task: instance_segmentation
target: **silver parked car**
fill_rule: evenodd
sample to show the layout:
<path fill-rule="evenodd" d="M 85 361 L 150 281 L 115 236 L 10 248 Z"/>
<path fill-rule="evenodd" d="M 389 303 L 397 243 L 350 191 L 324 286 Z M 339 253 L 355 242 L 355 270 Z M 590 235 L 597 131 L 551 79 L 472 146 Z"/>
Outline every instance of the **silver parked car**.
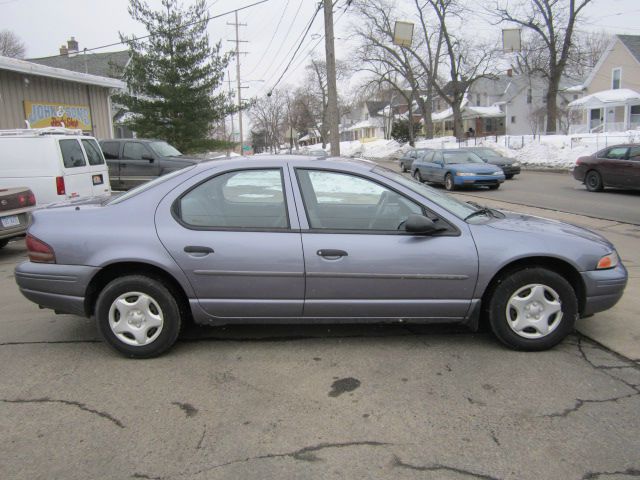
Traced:
<path fill-rule="evenodd" d="M 498 211 L 466 203 L 368 161 L 281 156 L 201 163 L 159 178 L 104 203 L 77 202 L 36 211 L 28 235 L 29 260 L 16 267 L 15 277 L 22 293 L 33 302 L 56 311 L 95 317 L 100 331 L 108 343 L 129 357 L 152 357 L 172 347 L 184 323 L 191 320 L 201 324 L 218 325 L 243 322 L 459 322 L 474 328 L 486 318 L 496 336 L 510 347 L 529 351 L 551 348 L 572 331 L 576 318 L 610 308 L 621 298 L 628 276 L 611 243 L 597 234 L 572 225 L 519 214 Z"/>

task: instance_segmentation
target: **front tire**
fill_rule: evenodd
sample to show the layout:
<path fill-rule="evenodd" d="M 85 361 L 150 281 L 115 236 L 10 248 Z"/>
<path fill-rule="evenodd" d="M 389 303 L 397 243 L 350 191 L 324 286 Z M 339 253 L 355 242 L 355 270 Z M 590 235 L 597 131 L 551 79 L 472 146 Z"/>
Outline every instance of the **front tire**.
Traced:
<path fill-rule="evenodd" d="M 413 174 L 413 178 L 419 182 L 422 183 L 424 183 L 424 181 L 419 170 L 416 169 Z"/>
<path fill-rule="evenodd" d="M 553 271 L 543 268 L 527 268 L 512 273 L 500 280 L 489 300 L 489 321 L 493 332 L 502 343 L 515 350 L 538 351 L 549 349 L 559 343 L 573 330 L 578 314 L 578 303 L 576 295 L 571 285 L 564 277 Z"/>
<path fill-rule="evenodd" d="M 604 189 L 601 175 L 595 170 L 591 170 L 586 174 L 584 183 L 588 191 L 593 192 L 599 192 Z"/>
<path fill-rule="evenodd" d="M 508 180 L 513 179 L 513 178 L 515 174 L 507 174 L 509 175 L 505 175 L 505 178 Z"/>
<path fill-rule="evenodd" d="M 490 191 L 491 190 L 495 190 L 499 189 L 500 185 L 499 182 L 498 184 L 492 185 L 489 186 Z"/>
<path fill-rule="evenodd" d="M 445 177 L 444 186 L 447 191 L 451 191 L 455 190 L 456 186 L 453 177 L 450 173 L 447 173 Z"/>
<path fill-rule="evenodd" d="M 180 308 L 175 297 L 166 285 L 154 279 L 140 275 L 131 275 L 113 280 L 101 291 L 96 304 L 96 319 L 98 328 L 109 345 L 127 357 L 136 358 L 150 358 L 160 355 L 173 346 L 177 339 L 183 320 Z"/>
<path fill-rule="evenodd" d="M 402 162 L 401 161 L 400 166 L 401 172 L 406 173 L 408 171 L 404 163 Z"/>

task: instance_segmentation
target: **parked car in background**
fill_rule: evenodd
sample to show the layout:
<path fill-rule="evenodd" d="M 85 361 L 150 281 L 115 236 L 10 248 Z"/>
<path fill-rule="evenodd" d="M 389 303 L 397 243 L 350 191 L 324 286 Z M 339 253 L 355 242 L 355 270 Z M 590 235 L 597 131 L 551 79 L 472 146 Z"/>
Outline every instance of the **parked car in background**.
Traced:
<path fill-rule="evenodd" d="M 35 211 L 27 238 L 29 260 L 16 266 L 15 277 L 23 295 L 42 307 L 95 318 L 100 332 L 111 346 L 129 357 L 152 357 L 172 347 L 185 321 L 214 325 L 245 323 L 377 322 L 462 323 L 475 329 L 483 316 L 498 338 L 513 349 L 538 350 L 550 348 L 572 332 L 576 318 L 609 309 L 621 298 L 628 276 L 612 244 L 597 234 L 569 224 L 486 208 L 463 202 L 374 163 L 344 159 L 317 160 L 280 155 L 207 162 L 170 173 L 107 202 L 67 205 Z"/>
<path fill-rule="evenodd" d="M 203 161 L 205 158 L 186 157 L 174 147 L 163 140 L 153 139 L 112 139 L 99 141 L 107 163 L 112 189 L 126 190 L 166 174 Z"/>
<path fill-rule="evenodd" d="M 322 149 L 314 149 L 312 150 L 307 150 L 303 152 L 304 155 L 313 157 L 318 158 L 325 158 L 329 157 L 329 153 Z"/>
<path fill-rule="evenodd" d="M 16 188 L 0 188 L 0 248 L 3 248 L 13 238 L 24 235 L 30 222 L 30 213 L 36 204 L 36 200 L 32 191 L 25 187 L 20 187 Z"/>
<path fill-rule="evenodd" d="M 83 135 L 81 130 L 56 128 L 4 130 L 0 130 L 0 188 L 11 188 L 17 186 L 25 186 L 33 192 L 39 205 L 82 197 L 107 196 L 111 194 L 108 171 L 99 146 L 95 138 Z"/>
<path fill-rule="evenodd" d="M 521 174 L 521 168 L 520 163 L 515 159 L 507 157 L 492 149 L 487 147 L 465 147 L 464 150 L 473 152 L 481 158 L 484 162 L 500 167 L 505 175 L 506 179 L 512 179 L 517 174 Z"/>
<path fill-rule="evenodd" d="M 612 187 L 632 189 L 640 189 L 640 144 L 628 144 L 612 146 L 601 150 L 589 156 L 581 157 L 577 159 L 573 172 L 574 179 L 584 183 L 587 189 L 592 192 L 602 191 L 606 187 Z"/>
<path fill-rule="evenodd" d="M 412 148 L 404 153 L 399 160 L 399 164 L 401 172 L 406 172 L 411 171 L 412 165 L 415 160 L 428 152 L 433 151 L 433 149 L 427 148 Z"/>
<path fill-rule="evenodd" d="M 441 184 L 448 190 L 454 190 L 461 187 L 486 186 L 492 189 L 497 189 L 505 180 L 505 176 L 500 167 L 485 163 L 481 158 L 474 153 L 461 149 L 445 149 L 428 152 L 413 163 L 412 168 L 412 175 L 416 180 L 423 182 Z"/>

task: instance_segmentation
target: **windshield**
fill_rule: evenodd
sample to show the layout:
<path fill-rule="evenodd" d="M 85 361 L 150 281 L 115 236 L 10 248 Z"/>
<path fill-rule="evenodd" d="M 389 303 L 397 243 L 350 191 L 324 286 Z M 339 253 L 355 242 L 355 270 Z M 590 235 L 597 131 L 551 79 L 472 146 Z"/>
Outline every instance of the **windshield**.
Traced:
<path fill-rule="evenodd" d="M 425 185 L 412 178 L 404 176 L 386 168 L 377 166 L 372 171 L 398 183 L 427 198 L 434 203 L 450 212 L 459 218 L 463 219 L 478 209 L 470 205 L 462 202 L 453 197 Z"/>
<path fill-rule="evenodd" d="M 484 163 L 479 156 L 471 152 L 459 151 L 443 151 L 444 164 L 467 164 Z"/>
<path fill-rule="evenodd" d="M 182 153 L 177 150 L 177 149 L 166 142 L 162 141 L 158 141 L 156 142 L 152 142 L 149 144 L 151 148 L 158 156 L 162 156 L 166 157 L 171 156 L 182 156 Z"/>
<path fill-rule="evenodd" d="M 146 183 L 144 183 L 132 189 L 121 195 L 114 197 L 112 197 L 106 201 L 104 205 L 112 205 L 120 203 L 141 193 L 155 186 L 165 182 L 195 167 L 195 164 L 187 167 L 174 171 L 166 175 L 158 177 Z"/>
<path fill-rule="evenodd" d="M 500 157 L 500 154 L 492 150 L 487 148 L 488 149 L 477 149 L 472 152 L 476 154 L 483 158 L 494 157 Z"/>

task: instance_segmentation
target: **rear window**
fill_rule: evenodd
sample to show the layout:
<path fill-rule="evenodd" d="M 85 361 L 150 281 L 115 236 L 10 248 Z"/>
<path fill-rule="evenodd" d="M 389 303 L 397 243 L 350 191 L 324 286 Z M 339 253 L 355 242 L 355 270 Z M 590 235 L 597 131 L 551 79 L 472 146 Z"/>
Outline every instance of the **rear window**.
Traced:
<path fill-rule="evenodd" d="M 118 159 L 119 155 L 119 148 L 120 144 L 117 142 L 101 142 L 101 146 L 105 159 Z"/>
<path fill-rule="evenodd" d="M 64 166 L 68 168 L 82 167 L 87 165 L 86 164 L 84 156 L 78 140 L 75 139 L 59 140 L 60 148 L 62 153 Z"/>
<path fill-rule="evenodd" d="M 104 164 L 104 159 L 100 150 L 95 140 L 89 139 L 81 139 L 84 148 L 90 165 L 100 165 Z"/>

